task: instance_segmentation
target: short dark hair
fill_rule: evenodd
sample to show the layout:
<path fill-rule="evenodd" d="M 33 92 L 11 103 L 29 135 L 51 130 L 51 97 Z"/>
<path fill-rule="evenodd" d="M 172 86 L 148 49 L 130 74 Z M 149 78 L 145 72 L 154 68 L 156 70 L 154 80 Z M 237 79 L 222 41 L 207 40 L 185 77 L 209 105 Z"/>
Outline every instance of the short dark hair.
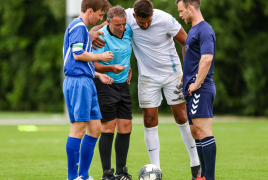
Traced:
<path fill-rule="evenodd" d="M 153 5 L 151 1 L 149 0 L 137 0 L 134 4 L 134 11 L 135 15 L 142 18 L 146 18 L 152 16 L 153 14 Z"/>
<path fill-rule="evenodd" d="M 111 23 L 113 18 L 114 17 L 124 18 L 126 17 L 126 13 L 124 9 L 124 7 L 123 9 L 120 5 L 116 5 L 118 6 L 115 6 L 109 9 L 109 10 L 107 14 L 107 18 Z"/>
<path fill-rule="evenodd" d="M 201 5 L 201 0 L 180 0 L 176 0 L 175 4 L 178 5 L 179 2 L 182 1 L 184 4 L 186 8 L 190 5 L 194 7 L 196 8 L 194 9 L 199 9 Z"/>
<path fill-rule="evenodd" d="M 83 0 L 81 4 L 81 10 L 84 14 L 87 10 L 87 9 L 92 8 L 94 12 L 99 11 L 97 10 L 101 10 L 105 12 L 109 12 L 108 11 L 111 6 L 111 5 L 108 0 Z"/>

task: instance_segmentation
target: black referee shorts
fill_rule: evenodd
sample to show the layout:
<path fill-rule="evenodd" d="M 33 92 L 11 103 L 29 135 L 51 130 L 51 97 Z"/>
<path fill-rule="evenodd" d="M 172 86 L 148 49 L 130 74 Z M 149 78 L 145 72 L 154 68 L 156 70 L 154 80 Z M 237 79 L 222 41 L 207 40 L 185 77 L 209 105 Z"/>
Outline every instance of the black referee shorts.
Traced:
<path fill-rule="evenodd" d="M 94 78 L 95 85 L 97 90 L 98 100 L 102 117 L 101 121 L 104 122 L 113 120 L 117 118 L 123 119 L 127 119 L 132 120 L 132 103 L 128 85 L 125 81 L 125 83 L 114 83 L 110 85 L 102 83 L 98 78 Z"/>

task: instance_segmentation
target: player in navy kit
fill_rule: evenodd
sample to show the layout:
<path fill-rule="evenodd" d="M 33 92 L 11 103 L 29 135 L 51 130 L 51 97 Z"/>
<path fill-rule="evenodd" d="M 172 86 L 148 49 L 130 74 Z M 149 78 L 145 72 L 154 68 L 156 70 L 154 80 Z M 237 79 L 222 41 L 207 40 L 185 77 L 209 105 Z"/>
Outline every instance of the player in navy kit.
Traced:
<path fill-rule="evenodd" d="M 100 54 L 92 54 L 92 48 L 91 39 L 87 29 L 87 25 L 93 25 L 97 23 L 97 21 L 102 20 L 104 15 L 108 10 L 110 6 L 109 0 L 101 0 L 97 1 L 93 0 L 83 0 L 82 3 L 80 16 L 72 21 L 66 30 L 64 38 L 63 48 L 64 60 L 64 72 L 66 76 L 63 86 L 63 91 L 71 123 L 71 130 L 66 144 L 66 148 L 68 167 L 68 180 L 93 180 L 93 178 L 88 176 L 88 172 L 92 159 L 96 142 L 101 132 L 101 124 L 100 119 L 102 118 L 99 107 L 95 85 L 92 79 L 96 76 L 104 83 L 111 84 L 114 80 L 105 74 L 95 73 L 94 61 L 98 61 L 101 60 L 108 63 L 113 57 L 112 53 L 107 51 Z M 79 168 L 79 174 L 78 171 L 78 166 Z"/>
<path fill-rule="evenodd" d="M 187 24 L 191 24 L 192 27 L 188 34 L 185 45 L 185 54 L 183 74 L 183 93 L 187 103 L 187 111 L 189 122 L 191 125 L 192 134 L 195 140 L 202 170 L 201 177 L 198 177 L 197 180 L 215 180 L 216 143 L 212 132 L 213 110 L 213 103 L 216 93 L 215 85 L 213 81 L 213 76 L 214 72 L 213 70 L 216 46 L 216 38 L 213 29 L 203 18 L 200 10 L 201 0 L 176 0 L 176 2 L 180 16 Z"/>

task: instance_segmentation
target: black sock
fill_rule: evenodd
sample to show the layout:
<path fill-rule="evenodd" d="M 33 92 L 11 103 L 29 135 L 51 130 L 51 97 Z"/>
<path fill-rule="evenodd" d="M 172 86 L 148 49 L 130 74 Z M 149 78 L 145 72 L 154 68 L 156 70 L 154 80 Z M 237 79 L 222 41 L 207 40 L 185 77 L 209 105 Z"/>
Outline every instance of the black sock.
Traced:
<path fill-rule="evenodd" d="M 100 138 L 99 141 L 99 151 L 101 159 L 103 171 L 109 169 L 111 169 L 111 161 L 112 147 L 114 135 L 114 133 L 102 133 Z"/>
<path fill-rule="evenodd" d="M 116 162 L 116 174 L 122 174 L 123 172 L 123 167 L 127 166 L 126 165 L 127 156 L 129 147 L 130 133 L 126 134 L 121 134 L 117 133 L 116 140 L 115 139 L 115 144 Z"/>

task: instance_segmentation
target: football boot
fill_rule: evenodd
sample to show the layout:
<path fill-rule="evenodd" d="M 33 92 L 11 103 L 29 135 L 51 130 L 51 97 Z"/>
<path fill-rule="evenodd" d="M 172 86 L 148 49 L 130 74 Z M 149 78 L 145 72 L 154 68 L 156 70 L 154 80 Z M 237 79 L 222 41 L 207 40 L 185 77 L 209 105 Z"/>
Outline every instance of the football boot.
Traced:
<path fill-rule="evenodd" d="M 200 177 L 199 174 L 195 180 L 206 180 L 206 178 L 204 177 Z"/>
<path fill-rule="evenodd" d="M 114 169 L 106 169 L 108 170 L 104 170 L 102 177 L 102 180 L 115 180 L 115 178 L 113 174 L 114 173 Z"/>
<path fill-rule="evenodd" d="M 199 165 L 197 166 L 191 167 L 192 176 L 192 180 L 194 180 L 199 176 L 197 175 L 201 175 L 201 166 Z"/>
<path fill-rule="evenodd" d="M 132 176 L 129 174 L 128 173 L 128 168 L 127 167 L 123 167 L 123 173 L 121 174 L 115 174 L 115 180 L 132 180 Z"/>

